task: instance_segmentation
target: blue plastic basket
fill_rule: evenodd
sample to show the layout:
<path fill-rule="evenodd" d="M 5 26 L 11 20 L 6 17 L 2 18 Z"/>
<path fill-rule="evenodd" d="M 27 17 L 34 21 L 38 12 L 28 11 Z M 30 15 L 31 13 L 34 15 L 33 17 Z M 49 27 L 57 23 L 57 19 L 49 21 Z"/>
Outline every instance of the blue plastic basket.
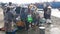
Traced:
<path fill-rule="evenodd" d="M 15 30 L 14 32 L 6 32 L 6 34 L 15 34 Z"/>
<path fill-rule="evenodd" d="M 6 32 L 6 34 L 15 34 L 17 30 L 17 29 L 17 28 L 13 30 L 15 31 L 10 32 Z"/>

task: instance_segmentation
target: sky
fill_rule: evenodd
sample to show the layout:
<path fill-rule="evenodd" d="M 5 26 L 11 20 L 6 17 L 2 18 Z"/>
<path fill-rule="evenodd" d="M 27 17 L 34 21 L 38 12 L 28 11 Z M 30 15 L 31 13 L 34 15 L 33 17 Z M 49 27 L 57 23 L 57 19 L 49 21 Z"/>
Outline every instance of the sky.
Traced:
<path fill-rule="evenodd" d="M 10 2 L 22 4 L 23 3 L 34 3 L 39 2 L 37 3 L 42 2 L 48 2 L 46 1 L 50 2 L 54 0 L 1 0 L 0 0 L 0 2 L 2 2 L 6 3 L 7 1 L 7 3 Z M 55 0 L 56 1 L 60 1 L 60 0 Z"/>

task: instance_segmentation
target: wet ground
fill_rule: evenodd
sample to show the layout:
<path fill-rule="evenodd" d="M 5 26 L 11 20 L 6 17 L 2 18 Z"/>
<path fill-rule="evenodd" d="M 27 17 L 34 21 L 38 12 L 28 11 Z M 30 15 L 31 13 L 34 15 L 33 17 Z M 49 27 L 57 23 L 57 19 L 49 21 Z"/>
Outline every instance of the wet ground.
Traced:
<path fill-rule="evenodd" d="M 52 24 L 49 26 L 45 24 L 45 28 L 46 26 L 45 30 L 45 34 L 60 34 L 60 18 L 59 18 L 52 16 L 51 19 L 52 20 Z M 15 33 L 18 34 L 40 34 L 39 26 L 38 28 L 37 26 L 36 30 L 34 30 L 30 29 L 30 31 L 26 31 L 20 30 L 17 32 Z M 0 21 L 0 27 L 4 26 L 3 23 L 4 25 L 3 21 L 4 20 Z M 0 34 L 5 34 L 5 32 L 4 31 L 0 31 Z M 1 13 L 1 9 L 0 11 Z M 1 16 L 0 18 L 2 18 Z"/>

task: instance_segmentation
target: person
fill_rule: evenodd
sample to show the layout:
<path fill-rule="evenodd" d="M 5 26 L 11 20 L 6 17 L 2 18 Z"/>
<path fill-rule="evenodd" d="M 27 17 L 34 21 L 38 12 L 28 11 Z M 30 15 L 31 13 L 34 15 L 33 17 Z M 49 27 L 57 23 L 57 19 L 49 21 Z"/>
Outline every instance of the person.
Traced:
<path fill-rule="evenodd" d="M 5 17 L 5 28 L 6 34 L 9 32 L 11 33 L 12 31 L 12 21 L 14 17 L 10 10 L 12 8 L 7 7 L 7 9 Z"/>
<path fill-rule="evenodd" d="M 8 6 L 12 6 L 12 2 L 10 2 L 9 1 Z"/>
<path fill-rule="evenodd" d="M 12 6 L 12 2 L 9 2 L 9 4 L 5 4 L 2 9 L 3 9 L 3 13 L 5 17 L 5 15 L 7 10 L 7 6 Z"/>
<path fill-rule="evenodd" d="M 28 29 L 27 26 L 28 25 L 27 22 L 26 17 L 27 19 L 27 10 L 25 13 L 26 8 L 24 7 L 20 9 L 18 8 L 18 9 L 17 8 L 18 12 L 19 12 L 19 10 L 22 10 L 20 11 L 21 12 L 16 14 L 19 14 L 21 20 L 21 21 L 25 23 L 27 25 L 24 26 L 26 30 Z M 19 26 L 18 25 L 18 27 L 19 27 Z M 20 25 L 20 27 L 21 27 L 21 26 Z M 16 12 L 17 12 L 17 11 L 16 11 Z"/>
<path fill-rule="evenodd" d="M 17 6 L 15 10 L 17 15 L 19 15 L 21 10 L 21 7 L 19 6 Z"/>
<path fill-rule="evenodd" d="M 51 19 L 51 6 L 48 6 L 47 10 L 48 18 L 49 19 Z"/>
<path fill-rule="evenodd" d="M 51 21 L 51 6 L 49 5 L 47 9 L 47 23 L 49 24 L 53 23 Z"/>
<path fill-rule="evenodd" d="M 45 3 L 43 6 L 44 14 L 44 18 L 47 19 L 47 12 L 46 14 L 47 10 L 47 5 Z"/>
<path fill-rule="evenodd" d="M 25 24 L 25 28 L 28 32 L 29 28 L 29 23 L 27 19 L 28 13 L 29 15 L 30 11 L 29 5 L 27 11 L 25 14 L 26 14 L 26 18 L 25 22 L 26 26 Z"/>
<path fill-rule="evenodd" d="M 44 11 L 44 18 L 46 19 L 50 19 L 51 17 L 51 6 L 49 5 L 45 6 L 47 5 L 45 4 L 43 9 Z"/>
<path fill-rule="evenodd" d="M 36 18 L 36 14 L 37 8 L 34 4 L 31 3 L 29 7 L 30 7 L 30 11 L 33 13 L 31 13 L 33 18 L 34 15 Z"/>
<path fill-rule="evenodd" d="M 33 15 L 34 12 L 36 12 L 37 8 L 34 4 L 33 4 L 32 3 L 29 5 L 30 11 Z"/>
<path fill-rule="evenodd" d="M 35 25 L 39 26 L 39 22 L 40 16 L 38 12 L 36 12 L 36 20 L 37 24 Z"/>
<path fill-rule="evenodd" d="M 21 7 L 19 6 L 18 5 L 15 9 L 16 14 L 15 18 L 16 18 L 20 16 L 20 13 Z M 17 20 L 16 21 L 17 23 Z"/>

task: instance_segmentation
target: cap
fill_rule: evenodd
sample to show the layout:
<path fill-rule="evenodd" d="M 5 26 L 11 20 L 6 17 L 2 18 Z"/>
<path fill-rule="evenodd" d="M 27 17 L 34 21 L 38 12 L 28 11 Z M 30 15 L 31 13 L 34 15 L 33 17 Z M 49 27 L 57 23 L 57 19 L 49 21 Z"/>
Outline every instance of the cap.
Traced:
<path fill-rule="evenodd" d="M 48 8 L 51 8 L 51 6 L 48 6 Z"/>

